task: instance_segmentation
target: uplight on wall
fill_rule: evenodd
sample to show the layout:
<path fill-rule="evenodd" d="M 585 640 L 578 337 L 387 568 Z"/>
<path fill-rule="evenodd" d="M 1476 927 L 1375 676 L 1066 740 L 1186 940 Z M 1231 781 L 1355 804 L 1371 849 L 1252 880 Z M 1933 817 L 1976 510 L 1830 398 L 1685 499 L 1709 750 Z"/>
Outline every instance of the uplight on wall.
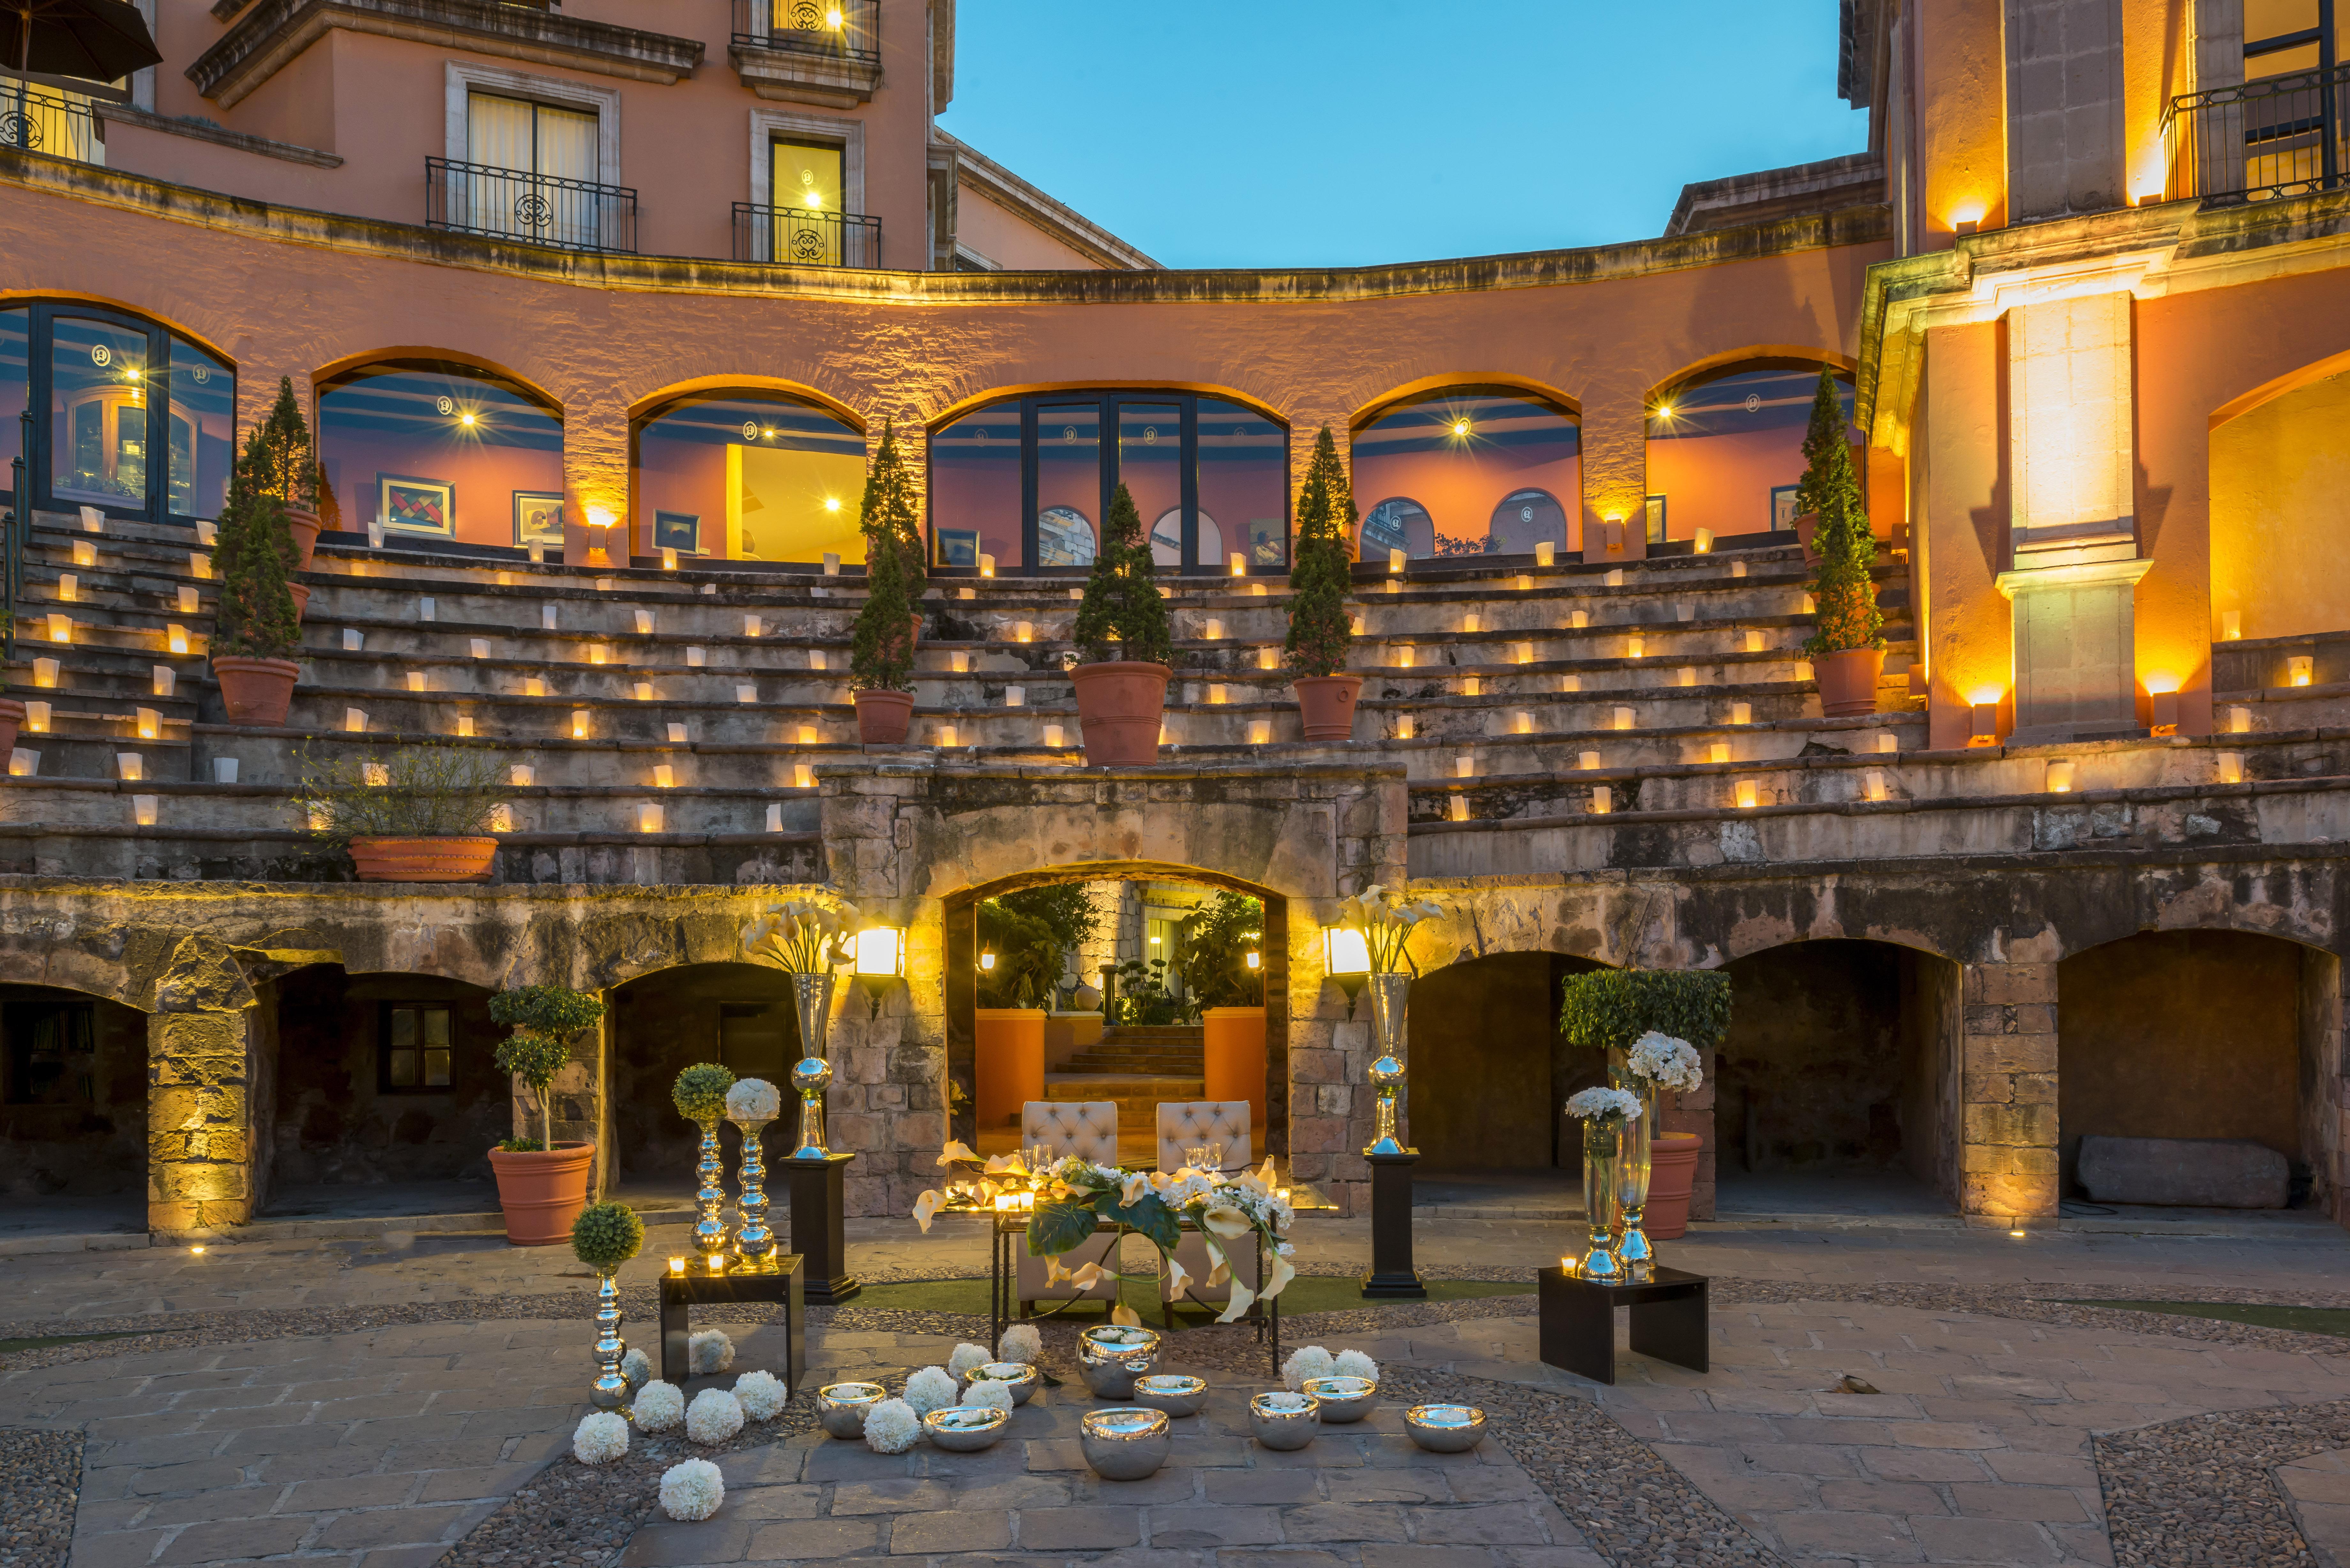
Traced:
<path fill-rule="evenodd" d="M 828 668 L 827 652 L 821 649 L 811 649 L 807 654 L 808 661 L 807 668 L 812 670 L 822 671 Z"/>
<path fill-rule="evenodd" d="M 639 681 L 632 683 L 632 695 L 634 700 L 641 701 L 650 701 L 654 700 L 654 688 L 650 682 Z"/>
<path fill-rule="evenodd" d="M 868 992 L 870 1017 L 877 1017 L 883 994 L 903 977 L 905 972 L 904 931 L 899 928 L 873 927 L 858 932 L 854 940 L 853 972 L 858 984 Z"/>
<path fill-rule="evenodd" d="M 2178 683 L 2175 678 L 2165 675 L 2148 677 L 2149 715 L 2149 731 L 2153 736 L 2171 736 L 2178 732 Z"/>
<path fill-rule="evenodd" d="M 686 661 L 689 668 L 702 668 L 706 666 L 706 649 L 701 646 L 689 646 L 686 649 Z"/>
<path fill-rule="evenodd" d="M 1995 691 L 1978 691 L 1970 697 L 1970 732 L 1968 743 L 1971 746 L 1994 746 L 1999 743 L 1998 726 L 1998 706 L 2002 693 Z"/>
<path fill-rule="evenodd" d="M 608 546 L 609 532 L 617 520 L 613 512 L 607 507 L 591 505 L 585 510 L 585 522 L 590 532 L 590 562 L 609 565 Z"/>

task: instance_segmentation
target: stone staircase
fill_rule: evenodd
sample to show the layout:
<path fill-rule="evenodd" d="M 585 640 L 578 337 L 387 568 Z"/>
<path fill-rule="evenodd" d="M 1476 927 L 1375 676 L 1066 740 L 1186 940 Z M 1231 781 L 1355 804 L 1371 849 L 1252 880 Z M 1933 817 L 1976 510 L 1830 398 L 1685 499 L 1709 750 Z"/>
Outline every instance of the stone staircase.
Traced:
<path fill-rule="evenodd" d="M 1097 1042 L 1066 1060 L 1061 1071 L 1046 1075 L 1046 1098 L 1065 1102 L 1111 1100 L 1117 1102 L 1122 1134 L 1142 1129 L 1155 1137 L 1159 1104 L 1201 1100 L 1204 1097 L 1204 1030 L 1199 1025 L 1115 1025 L 1106 1029 Z"/>

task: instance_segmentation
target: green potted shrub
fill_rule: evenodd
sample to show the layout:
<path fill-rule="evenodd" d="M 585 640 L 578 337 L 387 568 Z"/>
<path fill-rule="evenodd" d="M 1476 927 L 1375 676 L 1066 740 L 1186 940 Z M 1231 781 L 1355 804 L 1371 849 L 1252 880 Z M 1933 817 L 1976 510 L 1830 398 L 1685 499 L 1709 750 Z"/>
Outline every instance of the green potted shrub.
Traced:
<path fill-rule="evenodd" d="M 487 881 L 494 860 L 494 820 L 512 791 L 507 770 L 494 750 L 436 742 L 400 747 L 380 763 L 346 754 L 321 761 L 304 750 L 296 800 L 317 836 L 347 846 L 360 881 L 434 882 Z"/>
<path fill-rule="evenodd" d="M 289 378 L 281 377 L 279 396 L 264 423 L 255 431 L 250 444 L 255 449 L 254 481 L 260 493 L 276 499 L 283 509 L 288 535 L 294 547 L 293 570 L 308 571 L 322 523 L 318 509 L 320 471 L 313 439 L 299 409 Z M 298 610 L 307 599 L 307 589 L 294 584 Z"/>
<path fill-rule="evenodd" d="M 1804 647 L 1814 664 L 1825 717 L 1866 715 L 1876 711 L 1876 691 L 1884 659 L 1883 621 L 1871 573 L 1876 549 L 1846 435 L 1846 423 L 1835 378 L 1822 369 L 1804 446 L 1807 465 L 1798 489 L 1797 510 L 1813 520 L 1805 549 L 1817 559 L 1811 586 L 1816 607 L 1814 632 Z"/>
<path fill-rule="evenodd" d="M 596 1145 L 588 1140 L 554 1141 L 552 1084 L 571 1056 L 571 1041 L 603 1019 L 604 1003 L 593 994 L 557 985 L 532 985 L 502 992 L 490 1000 L 491 1016 L 513 1032 L 496 1049 L 495 1063 L 529 1087 L 540 1116 L 540 1138 L 510 1137 L 488 1154 L 497 1180 L 510 1242 L 519 1245 L 547 1245 L 566 1239 L 585 1206 Z"/>
<path fill-rule="evenodd" d="M 1164 597 L 1157 586 L 1151 549 L 1128 487 L 1121 483 L 1110 504 L 1073 635 L 1085 661 L 1071 670 L 1088 766 L 1142 765 L 1156 761 L 1170 667 L 1171 641 Z"/>
<path fill-rule="evenodd" d="M 915 607 L 926 577 L 920 537 L 901 451 L 889 424 L 868 472 L 859 517 L 867 553 L 867 597 L 852 630 L 851 680 L 861 740 L 866 744 L 894 744 L 905 741 L 912 709 L 912 675 L 921 621 Z"/>
<path fill-rule="evenodd" d="M 1344 671 L 1353 632 L 1347 601 L 1357 517 L 1347 472 L 1328 427 L 1321 429 L 1300 497 L 1285 650 L 1306 741 L 1350 739 L 1362 678 Z"/>
<path fill-rule="evenodd" d="M 288 576 L 296 558 L 284 501 L 269 492 L 273 457 L 267 423 L 255 428 L 233 469 L 218 530 L 213 566 L 219 588 L 210 660 L 229 724 L 284 726 L 300 667 L 291 657 L 300 644 L 299 618 Z"/>

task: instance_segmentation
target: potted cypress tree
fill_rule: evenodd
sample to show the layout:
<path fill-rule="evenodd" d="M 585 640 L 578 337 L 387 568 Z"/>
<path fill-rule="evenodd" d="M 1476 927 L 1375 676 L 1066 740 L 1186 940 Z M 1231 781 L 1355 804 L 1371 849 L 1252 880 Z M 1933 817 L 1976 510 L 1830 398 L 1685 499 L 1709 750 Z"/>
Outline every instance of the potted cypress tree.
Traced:
<path fill-rule="evenodd" d="M 1156 761 L 1170 663 L 1170 634 L 1163 595 L 1156 585 L 1152 554 L 1128 488 L 1121 483 L 1104 520 L 1100 546 L 1087 584 L 1073 635 L 1086 661 L 1071 670 L 1088 766 L 1139 765 Z"/>
<path fill-rule="evenodd" d="M 1345 740 L 1350 736 L 1363 678 L 1343 672 L 1352 636 L 1351 617 L 1347 605 L 1357 514 L 1347 477 L 1328 427 L 1321 429 L 1301 493 L 1285 650 L 1306 741 Z"/>
<path fill-rule="evenodd" d="M 868 476 L 859 519 L 867 547 L 867 597 L 852 632 L 851 680 L 861 740 L 866 744 L 902 743 L 910 723 L 912 674 L 920 623 L 915 606 L 926 579 L 923 554 L 901 450 L 894 438 L 894 422 L 889 424 Z"/>
<path fill-rule="evenodd" d="M 276 499 L 284 510 L 286 527 L 295 550 L 291 569 L 308 571 L 322 523 L 317 511 L 320 471 L 311 434 L 303 418 L 288 378 L 281 377 L 280 393 L 269 415 L 255 434 L 259 447 L 255 479 L 261 492 Z M 298 614 L 308 596 L 307 587 L 294 585 Z"/>
<path fill-rule="evenodd" d="M 256 426 L 233 470 L 219 527 L 213 565 L 220 587 L 210 659 L 230 724 L 283 726 L 300 668 L 290 657 L 299 647 L 299 621 L 287 575 L 296 556 L 282 500 L 266 488 L 272 481 L 268 425 Z"/>
<path fill-rule="evenodd" d="M 1816 609 L 1815 630 L 1804 648 L 1814 661 L 1824 716 L 1859 716 L 1876 711 L 1876 691 L 1884 659 L 1883 622 L 1871 574 L 1876 549 L 1846 437 L 1846 423 L 1834 377 L 1822 369 L 1804 448 L 1808 463 L 1798 490 L 1798 509 L 1816 518 L 1807 549 L 1818 557 L 1812 586 Z"/>
<path fill-rule="evenodd" d="M 514 1030 L 494 1054 L 497 1066 L 521 1079 L 530 1090 L 540 1113 L 542 1137 L 508 1139 L 489 1152 L 512 1244 L 545 1245 L 564 1240 L 585 1208 L 595 1148 L 592 1141 L 570 1140 L 558 1144 L 553 1139 L 552 1083 L 570 1058 L 570 1041 L 602 1020 L 604 1002 L 589 993 L 556 985 L 532 985 L 499 992 L 489 1002 L 493 1020 Z"/>

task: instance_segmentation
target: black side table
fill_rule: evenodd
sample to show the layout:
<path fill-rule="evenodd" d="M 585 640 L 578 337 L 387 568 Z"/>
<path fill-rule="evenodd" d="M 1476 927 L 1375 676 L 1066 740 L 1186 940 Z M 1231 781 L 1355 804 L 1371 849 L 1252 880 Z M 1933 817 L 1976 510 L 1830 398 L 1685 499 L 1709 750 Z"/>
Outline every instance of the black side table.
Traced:
<path fill-rule="evenodd" d="M 844 1168 L 856 1155 L 835 1151 L 821 1160 L 780 1158 L 767 1167 L 771 1176 L 780 1172 L 787 1182 L 790 1246 L 805 1260 L 806 1298 L 811 1305 L 840 1304 L 859 1293 L 862 1285 L 845 1271 Z"/>
<path fill-rule="evenodd" d="M 774 1303 L 784 1307 L 786 1351 L 784 1378 L 788 1393 L 795 1393 L 805 1373 L 804 1260 L 796 1254 L 778 1255 L 776 1272 L 737 1272 L 717 1276 L 704 1272 L 662 1273 L 660 1283 L 660 1376 L 681 1388 L 690 1375 L 689 1305 Z"/>
<path fill-rule="evenodd" d="M 1361 1295 L 1367 1299 L 1426 1299 L 1427 1291 L 1415 1268 L 1412 1213 L 1412 1168 L 1419 1157 L 1416 1147 L 1393 1154 L 1365 1154 L 1371 1168 L 1372 1210 L 1372 1270 L 1361 1282 Z"/>
<path fill-rule="evenodd" d="M 1539 1358 L 1544 1363 L 1611 1386 L 1615 1383 L 1614 1319 L 1617 1307 L 1629 1308 L 1629 1344 L 1634 1352 L 1701 1372 L 1708 1371 L 1709 1333 L 1708 1278 L 1659 1264 L 1650 1282 L 1613 1284 L 1583 1280 L 1557 1267 L 1540 1270 L 1538 1299 Z"/>

